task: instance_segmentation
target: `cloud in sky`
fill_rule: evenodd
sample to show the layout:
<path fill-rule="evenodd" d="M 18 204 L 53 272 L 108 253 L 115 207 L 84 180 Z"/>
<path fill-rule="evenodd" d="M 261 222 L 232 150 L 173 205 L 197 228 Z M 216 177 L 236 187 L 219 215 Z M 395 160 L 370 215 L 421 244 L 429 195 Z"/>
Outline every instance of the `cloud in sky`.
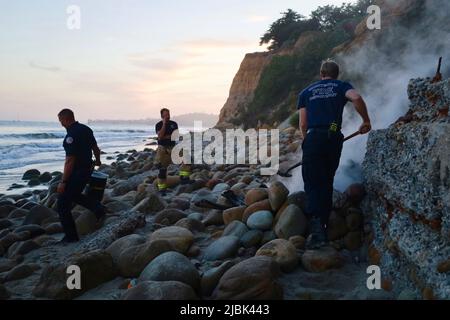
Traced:
<path fill-rule="evenodd" d="M 32 68 L 41 70 L 51 72 L 58 72 L 62 69 L 56 66 L 51 66 L 35 63 L 34 61 L 30 61 L 29 66 Z"/>

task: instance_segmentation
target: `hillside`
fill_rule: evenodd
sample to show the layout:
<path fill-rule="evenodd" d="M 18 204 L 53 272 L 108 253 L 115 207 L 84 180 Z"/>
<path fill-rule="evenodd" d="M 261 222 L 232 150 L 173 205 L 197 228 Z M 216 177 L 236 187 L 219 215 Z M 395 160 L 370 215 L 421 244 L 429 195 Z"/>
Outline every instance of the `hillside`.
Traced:
<path fill-rule="evenodd" d="M 369 30 L 366 26 L 366 17 L 340 21 L 333 29 L 302 33 L 295 41 L 288 42 L 280 48 L 268 52 L 247 54 L 242 62 L 231 86 L 229 97 L 221 111 L 217 127 L 230 127 L 234 126 L 253 127 L 264 124 L 276 126 L 295 113 L 297 96 L 300 91 L 313 81 L 318 80 L 318 71 L 322 60 L 330 57 L 334 58 L 343 65 L 343 73 L 340 79 L 352 81 L 367 96 L 372 96 L 372 78 L 376 75 L 377 81 L 398 73 L 404 73 L 399 77 L 403 81 L 397 91 L 406 86 L 409 79 L 432 71 L 435 66 L 437 58 L 448 39 L 448 26 L 443 8 L 450 7 L 447 1 L 406 0 L 396 1 L 378 0 L 374 2 L 381 7 L 382 30 Z M 424 43 L 432 33 L 431 29 L 439 31 L 430 45 Z M 381 82 L 376 83 L 384 89 L 390 84 Z M 375 73 L 367 76 L 365 69 Z M 414 60 L 422 62 L 406 66 L 405 64 L 414 63 Z M 398 114 L 394 114 L 389 121 L 393 121 Z M 402 96 L 404 104 L 407 100 Z"/>

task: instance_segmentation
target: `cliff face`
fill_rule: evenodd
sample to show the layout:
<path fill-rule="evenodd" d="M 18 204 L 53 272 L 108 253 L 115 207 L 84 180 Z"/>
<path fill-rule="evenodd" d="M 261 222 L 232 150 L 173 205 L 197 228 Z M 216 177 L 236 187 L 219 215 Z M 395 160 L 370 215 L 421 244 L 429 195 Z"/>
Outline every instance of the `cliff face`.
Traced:
<path fill-rule="evenodd" d="M 259 84 L 260 79 L 266 67 L 270 64 L 274 57 L 286 56 L 290 56 L 302 50 L 303 47 L 314 39 L 315 32 L 309 32 L 300 37 L 293 46 L 284 48 L 270 52 L 251 53 L 247 54 L 242 62 L 238 71 L 234 78 L 230 89 L 229 96 L 225 104 L 221 110 L 218 123 L 216 128 L 230 128 L 236 126 L 236 121 L 245 110 L 255 97 L 255 91 Z"/>
<path fill-rule="evenodd" d="M 450 101 L 450 79 L 433 84 L 429 79 L 417 79 L 410 82 L 408 93 L 411 104 L 408 114 L 387 129 L 372 132 L 369 137 L 367 151 L 363 166 L 364 179 L 368 189 L 368 196 L 364 204 L 364 211 L 372 213 L 367 218 L 372 221 L 374 233 L 374 241 L 370 251 L 373 264 L 379 264 L 385 277 L 391 281 L 395 289 L 410 283 L 423 292 L 424 298 L 450 298 L 449 266 L 450 261 L 450 119 L 448 112 Z"/>
<path fill-rule="evenodd" d="M 219 125 L 223 127 L 232 126 L 231 121 L 238 116 L 239 112 L 249 104 L 253 100 L 255 91 L 259 82 L 259 80 L 264 69 L 270 62 L 273 56 L 271 53 L 253 53 L 251 54 L 247 54 L 241 64 L 240 68 L 233 81 L 228 98 L 224 106 L 221 110 L 219 118 Z"/>

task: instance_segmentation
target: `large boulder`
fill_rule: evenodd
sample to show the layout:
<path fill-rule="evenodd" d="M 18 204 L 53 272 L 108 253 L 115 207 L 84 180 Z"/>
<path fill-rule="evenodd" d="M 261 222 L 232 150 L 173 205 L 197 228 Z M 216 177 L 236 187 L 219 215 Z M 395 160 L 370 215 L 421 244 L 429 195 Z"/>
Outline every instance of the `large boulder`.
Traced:
<path fill-rule="evenodd" d="M 186 284 L 197 290 L 200 284 L 200 277 L 198 271 L 192 264 L 187 257 L 177 252 L 170 251 L 160 255 L 151 261 L 144 269 L 139 278 L 139 282 L 150 281 L 178 281 Z"/>
<path fill-rule="evenodd" d="M 184 228 L 175 226 L 168 227 L 162 228 L 154 232 L 150 237 L 150 241 L 161 240 L 165 240 L 169 242 L 175 251 L 183 253 L 187 252 L 187 251 L 194 241 L 194 237 L 192 233 L 188 230 Z"/>
<path fill-rule="evenodd" d="M 307 218 L 303 213 L 300 208 L 295 205 L 289 205 L 282 213 L 274 229 L 275 232 L 278 237 L 288 240 L 292 236 L 300 235 L 304 236 L 307 230 L 308 224 Z"/>
<path fill-rule="evenodd" d="M 289 272 L 294 270 L 298 264 L 299 259 L 297 255 L 296 249 L 292 243 L 287 240 L 281 239 L 277 239 L 267 243 L 263 246 L 257 251 L 256 256 L 268 256 L 273 258 L 280 266 L 282 271 Z"/>
<path fill-rule="evenodd" d="M 162 282 L 158 281 L 148 281 L 137 284 L 139 285 L 130 289 L 123 295 L 123 300 L 181 300 L 185 301 L 194 300 L 199 300 L 195 293 L 193 289 L 189 286 L 183 283 L 175 281 L 166 281 Z"/>
<path fill-rule="evenodd" d="M 234 266 L 223 275 L 212 295 L 213 299 L 220 300 L 262 300 L 283 299 L 283 289 L 275 280 L 280 274 L 279 266 L 272 258 L 259 256 L 248 259 Z"/>
<path fill-rule="evenodd" d="M 53 299 L 72 299 L 96 287 L 101 284 L 111 280 L 115 278 L 117 274 L 111 255 L 105 251 L 101 250 L 96 250 L 87 253 L 74 255 L 65 263 L 51 265 L 45 268 L 41 275 L 40 279 L 33 291 L 33 295 L 37 297 L 43 297 Z M 78 266 L 82 272 L 81 281 L 81 290 L 69 290 L 66 284 L 68 276 L 67 272 L 67 268 L 73 265 Z"/>
<path fill-rule="evenodd" d="M 76 226 L 79 236 L 84 236 L 93 233 L 97 228 L 97 219 L 94 213 L 87 211 L 86 212 L 82 212 L 75 222 Z"/>
<path fill-rule="evenodd" d="M 222 260 L 233 257 L 237 254 L 240 245 L 240 241 L 238 237 L 234 236 L 224 236 L 215 241 L 208 246 L 205 252 L 204 257 L 205 260 L 210 261 Z"/>
<path fill-rule="evenodd" d="M 163 210 L 167 207 L 167 204 L 164 199 L 162 199 L 159 195 L 155 193 L 150 193 L 149 196 L 143 199 L 139 202 L 138 202 L 132 210 L 137 211 L 146 214 L 150 214 L 162 211 Z"/>
<path fill-rule="evenodd" d="M 27 225 L 16 228 L 14 231 L 15 233 L 19 233 L 25 231 L 29 231 L 32 238 L 45 234 L 45 229 L 38 225 Z"/>
<path fill-rule="evenodd" d="M 256 247 L 259 246 L 263 237 L 263 232 L 259 230 L 250 230 L 243 235 L 240 240 L 243 247 L 246 248 Z"/>
<path fill-rule="evenodd" d="M 223 215 L 222 211 L 218 210 L 211 210 L 203 220 L 204 221 L 202 221 L 205 226 L 216 225 L 222 225 L 224 224 Z"/>

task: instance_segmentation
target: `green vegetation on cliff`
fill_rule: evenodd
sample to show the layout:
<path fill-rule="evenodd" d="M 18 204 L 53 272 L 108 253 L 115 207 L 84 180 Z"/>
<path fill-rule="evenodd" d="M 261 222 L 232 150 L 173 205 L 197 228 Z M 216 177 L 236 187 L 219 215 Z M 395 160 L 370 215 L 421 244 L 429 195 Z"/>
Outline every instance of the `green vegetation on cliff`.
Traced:
<path fill-rule="evenodd" d="M 245 127 L 254 127 L 259 124 L 280 122 L 289 117 L 296 109 L 297 94 L 304 88 L 318 77 L 318 71 L 322 60 L 330 57 L 334 48 L 352 39 L 356 25 L 360 22 L 366 13 L 367 8 L 373 0 L 361 0 L 355 4 L 344 4 L 340 7 L 332 6 L 320 7 L 311 13 L 309 20 L 290 9 L 283 14 L 282 18 L 273 23 L 261 39 L 261 44 L 270 44 L 269 48 L 275 55 L 262 74 L 255 92 L 254 98 L 232 123 L 236 125 L 244 124 Z M 292 48 L 300 37 L 310 37 L 310 41 L 305 41 L 301 47 L 293 50 L 293 54 L 276 55 L 277 50 Z"/>

